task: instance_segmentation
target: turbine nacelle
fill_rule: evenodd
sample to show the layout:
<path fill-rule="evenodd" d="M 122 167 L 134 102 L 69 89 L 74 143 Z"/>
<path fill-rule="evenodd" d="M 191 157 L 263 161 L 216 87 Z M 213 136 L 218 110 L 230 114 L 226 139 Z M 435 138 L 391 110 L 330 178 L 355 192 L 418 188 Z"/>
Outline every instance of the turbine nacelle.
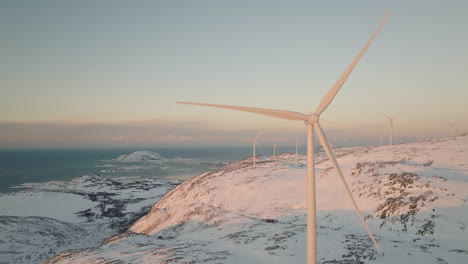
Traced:
<path fill-rule="evenodd" d="M 305 125 L 318 123 L 319 119 L 319 115 L 315 113 L 311 114 L 310 114 L 305 121 L 304 120 Z"/>

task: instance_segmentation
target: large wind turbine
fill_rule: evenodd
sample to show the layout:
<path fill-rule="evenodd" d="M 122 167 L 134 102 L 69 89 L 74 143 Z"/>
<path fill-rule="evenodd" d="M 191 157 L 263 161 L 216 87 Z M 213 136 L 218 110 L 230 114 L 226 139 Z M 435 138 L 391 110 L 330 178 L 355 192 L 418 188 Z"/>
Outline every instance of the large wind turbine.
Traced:
<path fill-rule="evenodd" d="M 259 130 L 256 136 L 253 141 L 253 166 L 256 166 L 256 150 L 257 140 L 261 132 L 261 130 Z"/>
<path fill-rule="evenodd" d="M 304 114 L 296 112 L 259 108 L 228 105 L 213 104 L 184 102 L 178 102 L 176 103 L 229 109 L 253 113 L 270 116 L 282 119 L 303 121 L 307 127 L 307 264 L 316 264 L 316 232 L 315 228 L 316 212 L 315 187 L 315 177 L 314 151 L 313 147 L 314 143 L 314 129 L 317 134 L 318 138 L 339 176 L 359 218 L 378 251 L 380 248 L 363 217 L 348 185 L 338 164 L 334 154 L 331 149 L 325 134 L 319 123 L 319 117 L 332 101 L 354 68 L 389 16 L 388 13 L 354 60 L 327 93 L 321 101 L 314 114 Z"/>
<path fill-rule="evenodd" d="M 449 122 L 449 124 L 451 127 L 451 139 L 454 139 L 454 130 L 456 123 L 453 123 Z"/>
<path fill-rule="evenodd" d="M 400 115 L 398 114 L 392 118 L 387 115 L 384 113 L 385 116 L 389 119 L 390 123 L 390 135 L 389 139 L 390 145 L 393 145 L 393 135 L 394 131 L 393 126 L 393 120 L 397 118 Z"/>

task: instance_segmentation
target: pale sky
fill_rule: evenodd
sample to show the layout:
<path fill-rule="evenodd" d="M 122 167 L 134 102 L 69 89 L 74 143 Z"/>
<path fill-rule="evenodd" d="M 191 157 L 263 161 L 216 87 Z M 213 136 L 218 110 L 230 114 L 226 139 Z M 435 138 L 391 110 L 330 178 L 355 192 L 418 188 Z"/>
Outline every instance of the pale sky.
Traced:
<path fill-rule="evenodd" d="M 456 122 L 457 134 L 468 131 L 468 10 L 468 1 L 221 1 L 11 1 L 0 1 L 0 31 L 2 38 L 0 49 L 0 148 L 30 147 L 220 145 L 245 145 L 262 129 L 265 143 L 278 142 L 294 145 L 296 137 L 305 138 L 305 128 L 302 123 L 232 111 L 174 104 L 177 100 L 281 109 L 309 113 L 314 112 L 321 99 L 358 53 L 388 11 L 392 14 L 330 106 L 321 117 L 321 123 L 332 141 L 339 145 L 375 144 L 381 136 L 388 140 L 388 122 L 383 114 L 400 115 L 395 121 L 395 135 L 401 142 L 420 137 L 448 136 L 450 132 L 449 121 Z"/>

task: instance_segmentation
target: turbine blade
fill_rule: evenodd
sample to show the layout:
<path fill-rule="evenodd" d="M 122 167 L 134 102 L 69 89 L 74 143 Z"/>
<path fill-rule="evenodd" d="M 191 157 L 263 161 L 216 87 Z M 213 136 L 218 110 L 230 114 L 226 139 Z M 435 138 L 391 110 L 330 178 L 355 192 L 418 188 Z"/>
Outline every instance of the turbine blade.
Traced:
<path fill-rule="evenodd" d="M 355 210 L 359 217 L 363 225 L 375 246 L 378 251 L 380 251 L 380 247 L 374 237 L 371 231 L 363 217 L 358 206 L 346 181 L 338 164 L 334 154 L 331 149 L 321 126 L 320 126 L 318 122 L 315 126 L 320 142 L 328 156 L 334 167 L 338 173 L 345 187 L 346 191 L 350 198 L 354 206 Z"/>
<path fill-rule="evenodd" d="M 362 56 L 377 34 L 389 16 L 390 12 L 386 14 L 386 15 L 376 30 L 372 35 L 368 41 L 357 56 L 340 77 L 323 98 L 315 112 L 319 116 L 328 106 L 334 98 L 356 65 L 359 61 Z"/>
<path fill-rule="evenodd" d="M 257 139 L 259 136 L 261 132 L 261 130 L 259 130 L 254 140 L 258 140 Z"/>
<path fill-rule="evenodd" d="M 241 111 L 254 113 L 264 115 L 270 116 L 283 119 L 292 120 L 299 120 L 304 121 L 308 119 L 307 115 L 295 112 L 280 110 L 267 109 L 261 108 L 257 108 L 238 106 L 227 105 L 211 104 L 200 103 L 184 102 L 177 102 L 175 103 L 182 104 L 195 105 L 202 106 L 222 108 Z"/>
<path fill-rule="evenodd" d="M 391 119 L 396 119 L 400 114 L 401 113 L 398 114 Z"/>
<path fill-rule="evenodd" d="M 391 120 L 392 118 L 388 116 L 388 115 L 384 113 L 384 114 L 387 118 Z"/>

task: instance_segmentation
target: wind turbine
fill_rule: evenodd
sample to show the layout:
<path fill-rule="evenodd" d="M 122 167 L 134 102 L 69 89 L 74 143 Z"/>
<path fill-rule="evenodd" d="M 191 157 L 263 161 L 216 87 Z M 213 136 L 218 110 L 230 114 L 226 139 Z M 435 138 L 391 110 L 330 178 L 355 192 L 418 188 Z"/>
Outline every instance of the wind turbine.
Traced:
<path fill-rule="evenodd" d="M 393 126 L 393 120 L 395 119 L 400 115 L 398 114 L 392 118 L 388 116 L 388 115 L 384 113 L 384 114 L 390 121 L 390 145 L 393 145 L 393 135 L 394 131 Z"/>
<path fill-rule="evenodd" d="M 290 111 L 269 109 L 227 105 L 199 103 L 185 102 L 178 102 L 176 103 L 183 104 L 222 108 L 253 113 L 270 116 L 282 119 L 303 121 L 307 127 L 307 264 L 316 264 L 316 224 L 315 175 L 314 152 L 313 146 L 314 142 L 314 129 L 317 134 L 318 138 L 339 176 L 359 218 L 371 239 L 377 250 L 381 251 L 379 246 L 363 217 L 348 185 L 338 164 L 335 156 L 331 149 L 325 134 L 319 123 L 319 117 L 329 105 L 340 89 L 358 62 L 381 28 L 387 19 L 390 13 L 388 13 L 354 60 L 348 67 L 323 98 L 315 112 L 311 114 L 304 114 Z"/>
<path fill-rule="evenodd" d="M 453 123 L 449 122 L 449 124 L 451 127 L 451 139 L 454 139 L 454 130 L 456 123 Z"/>
<path fill-rule="evenodd" d="M 296 139 L 295 154 L 295 160 L 297 163 L 298 155 L 298 136 Z"/>
<path fill-rule="evenodd" d="M 276 152 L 277 144 L 273 144 L 273 157 L 276 157 Z"/>
<path fill-rule="evenodd" d="M 256 166 L 256 151 L 257 139 L 259 136 L 261 132 L 261 130 L 259 130 L 256 136 L 253 141 L 253 166 Z"/>

